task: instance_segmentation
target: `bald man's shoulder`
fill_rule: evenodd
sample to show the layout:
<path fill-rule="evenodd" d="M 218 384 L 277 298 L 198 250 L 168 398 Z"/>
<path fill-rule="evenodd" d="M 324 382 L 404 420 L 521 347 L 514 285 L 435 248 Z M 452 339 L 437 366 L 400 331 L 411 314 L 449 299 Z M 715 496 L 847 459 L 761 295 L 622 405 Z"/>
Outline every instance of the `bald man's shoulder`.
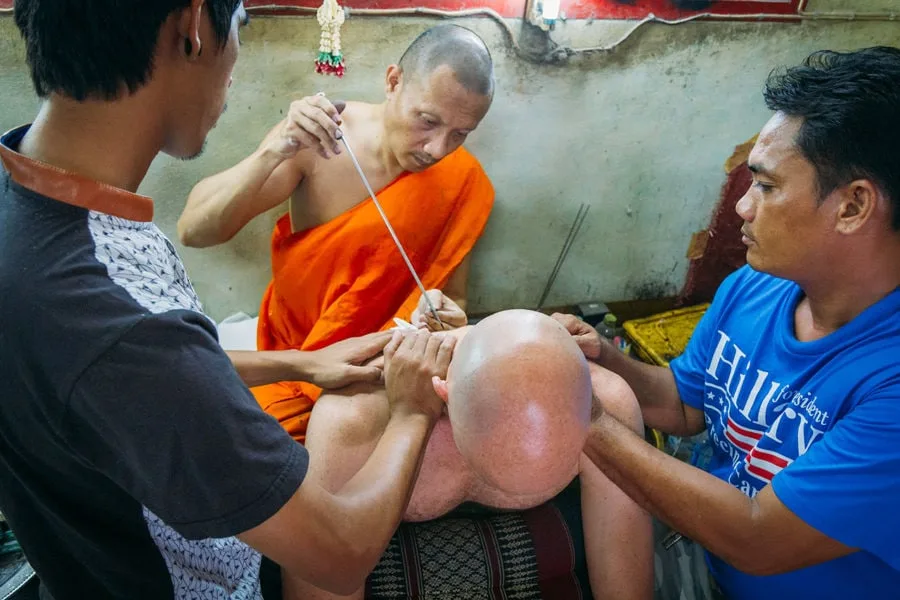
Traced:
<path fill-rule="evenodd" d="M 381 383 L 360 382 L 335 391 L 324 392 L 315 403 L 310 419 L 308 437 L 314 437 L 316 433 L 326 427 L 337 434 L 341 441 L 349 443 L 361 443 L 366 440 L 377 439 L 383 432 L 390 417 L 390 411 L 386 391 Z"/>
<path fill-rule="evenodd" d="M 588 364 L 590 372 L 592 389 L 596 400 L 600 402 L 604 410 L 629 427 L 639 435 L 643 435 L 643 420 L 636 396 L 626 381 L 619 375 L 589 360 Z"/>

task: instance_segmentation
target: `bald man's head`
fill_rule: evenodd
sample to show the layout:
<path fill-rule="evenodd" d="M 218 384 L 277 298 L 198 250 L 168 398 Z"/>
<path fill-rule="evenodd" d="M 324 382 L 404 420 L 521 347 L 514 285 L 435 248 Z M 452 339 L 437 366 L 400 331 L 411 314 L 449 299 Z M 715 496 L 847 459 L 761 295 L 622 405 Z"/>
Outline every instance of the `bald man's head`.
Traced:
<path fill-rule="evenodd" d="M 459 82 L 466 90 L 483 96 L 492 97 L 494 88 L 493 64 L 489 50 L 480 37 L 466 28 L 449 24 L 442 24 L 427 30 L 416 38 L 405 51 L 399 62 L 400 69 L 408 77 L 420 80 L 426 79 L 440 67 L 445 66 L 450 68 Z"/>
<path fill-rule="evenodd" d="M 589 370 L 583 354 L 565 329 L 548 316 L 533 311 L 511 310 L 493 315 L 472 328 L 457 347 L 448 375 L 449 413 L 457 446 L 473 470 L 490 485 L 509 494 L 538 495 L 562 489 L 575 475 L 589 425 L 592 394 Z"/>

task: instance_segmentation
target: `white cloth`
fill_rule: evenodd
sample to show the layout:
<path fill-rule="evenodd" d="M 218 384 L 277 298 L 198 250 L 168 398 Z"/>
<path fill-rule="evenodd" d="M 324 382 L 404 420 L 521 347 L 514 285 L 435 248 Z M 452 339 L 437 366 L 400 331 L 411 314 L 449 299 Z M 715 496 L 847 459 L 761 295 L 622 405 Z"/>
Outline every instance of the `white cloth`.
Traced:
<path fill-rule="evenodd" d="M 219 338 L 219 342 L 224 350 L 242 350 L 253 351 L 257 350 L 256 336 L 257 332 L 258 317 L 251 317 L 245 313 L 239 312 L 228 317 L 219 323 L 217 327 Z"/>

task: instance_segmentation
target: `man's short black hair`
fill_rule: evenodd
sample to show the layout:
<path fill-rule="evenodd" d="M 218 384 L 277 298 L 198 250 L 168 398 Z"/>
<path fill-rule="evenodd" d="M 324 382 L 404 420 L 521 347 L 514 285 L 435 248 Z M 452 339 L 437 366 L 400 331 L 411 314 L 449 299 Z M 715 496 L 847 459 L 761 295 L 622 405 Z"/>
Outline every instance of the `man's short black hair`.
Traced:
<path fill-rule="evenodd" d="M 191 0 L 14 0 L 15 21 L 26 44 L 27 58 L 36 92 L 41 97 L 56 93 L 81 101 L 90 98 L 114 99 L 121 94 L 124 86 L 132 94 L 147 81 L 153 68 L 153 58 L 161 26 L 173 11 L 189 6 Z M 226 44 L 233 15 L 241 0 L 206 0 L 202 10 L 210 18 L 219 48 Z"/>
<path fill-rule="evenodd" d="M 460 84 L 468 90 L 486 96 L 492 96 L 494 88 L 493 65 L 489 50 L 479 36 L 466 28 L 454 25 L 444 24 L 428 29 L 417 37 L 405 51 L 399 63 L 402 72 L 414 78 L 426 77 L 439 67 L 445 65 L 451 68 Z"/>
<path fill-rule="evenodd" d="M 804 156 L 816 167 L 819 191 L 822 198 L 838 187 L 857 179 L 868 179 L 880 187 L 891 202 L 893 228 L 900 231 L 900 101 L 900 49 L 889 47 L 873 47 L 851 52 L 820 51 L 809 56 L 802 65 L 772 73 L 767 82 L 764 94 L 769 109 L 804 119 L 796 142 Z"/>

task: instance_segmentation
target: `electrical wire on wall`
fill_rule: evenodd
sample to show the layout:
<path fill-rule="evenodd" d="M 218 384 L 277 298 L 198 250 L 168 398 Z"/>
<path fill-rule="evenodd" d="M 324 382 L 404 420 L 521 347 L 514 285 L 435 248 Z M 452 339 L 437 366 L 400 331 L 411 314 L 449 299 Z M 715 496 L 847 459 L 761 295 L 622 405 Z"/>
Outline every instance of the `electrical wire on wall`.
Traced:
<path fill-rule="evenodd" d="M 564 49 L 568 55 L 609 52 L 613 50 L 623 43 L 640 28 L 647 23 L 657 23 L 667 25 L 677 25 L 701 19 L 721 21 L 751 21 L 774 20 L 786 22 L 795 21 L 810 21 L 827 20 L 850 21 L 900 21 L 900 12 L 874 12 L 836 11 L 824 12 L 807 10 L 809 0 L 800 0 L 797 12 L 793 14 L 771 14 L 767 13 L 728 15 L 709 13 L 698 13 L 684 18 L 671 20 L 659 18 L 652 14 L 639 21 L 619 39 L 610 45 L 579 48 L 570 48 Z"/>
<path fill-rule="evenodd" d="M 386 9 L 344 8 L 348 19 L 352 15 L 372 17 L 399 16 L 420 16 L 446 19 L 451 18 L 488 17 L 500 26 L 512 50 L 519 56 L 529 61 L 543 63 L 561 63 L 571 56 L 611 52 L 627 40 L 641 28 L 649 23 L 668 25 L 678 25 L 697 20 L 735 21 L 776 20 L 781 22 L 834 20 L 839 21 L 900 21 L 900 12 L 811 11 L 807 9 L 810 0 L 800 0 L 797 13 L 791 14 L 771 14 L 767 13 L 728 15 L 709 13 L 699 13 L 679 19 L 664 19 L 652 14 L 636 22 L 618 39 L 608 45 L 574 48 L 559 46 L 549 40 L 548 49 L 538 54 L 525 52 L 509 22 L 495 10 L 486 7 L 450 11 L 421 7 Z M 315 14 L 318 8 L 273 3 L 248 7 L 247 11 L 252 14 Z M 13 8 L 2 8 L 0 13 L 13 13 Z"/>
<path fill-rule="evenodd" d="M 519 56 L 533 62 L 546 63 L 561 63 L 573 56 L 613 51 L 649 22 L 667 25 L 678 25 L 697 20 L 737 21 L 774 20 L 785 22 L 796 21 L 840 20 L 847 21 L 900 21 L 900 12 L 807 11 L 809 0 L 801 0 L 795 14 L 772 14 L 766 13 L 731 15 L 708 13 L 699 13 L 679 19 L 663 19 L 651 13 L 645 18 L 637 21 L 619 38 L 610 44 L 578 48 L 558 46 L 545 36 L 550 43 L 544 51 L 538 54 L 525 52 L 509 22 L 495 10 L 488 8 L 475 8 L 450 11 L 419 7 L 388 9 L 345 9 L 348 18 L 352 15 L 376 17 L 391 16 L 420 16 L 440 18 L 460 18 L 481 16 L 490 18 L 500 26 L 512 50 Z M 315 14 L 316 8 L 276 4 L 250 6 L 247 12 L 291 14 Z"/>

